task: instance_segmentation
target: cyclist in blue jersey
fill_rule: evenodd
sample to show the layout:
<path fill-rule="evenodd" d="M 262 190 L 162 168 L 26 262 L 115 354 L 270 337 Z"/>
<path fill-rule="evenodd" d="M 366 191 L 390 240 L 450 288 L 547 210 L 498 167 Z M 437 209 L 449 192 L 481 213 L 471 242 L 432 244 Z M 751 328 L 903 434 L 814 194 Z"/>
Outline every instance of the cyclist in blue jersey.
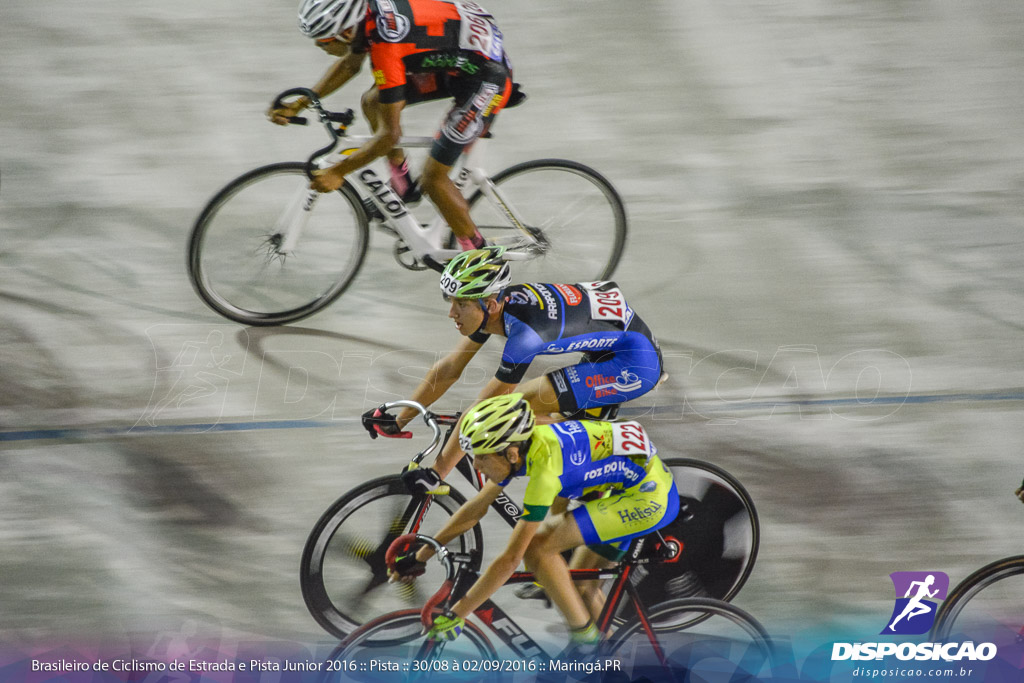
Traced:
<path fill-rule="evenodd" d="M 608 419 L 619 404 L 642 396 L 657 385 L 662 375 L 662 357 L 656 338 L 643 320 L 635 313 L 614 281 L 574 284 L 532 283 L 512 285 L 503 246 L 467 251 L 452 260 L 441 275 L 441 290 L 451 303 L 449 314 L 463 338 L 454 350 L 434 365 L 410 398 L 429 407 L 458 380 L 473 357 L 494 334 L 506 338 L 499 369 L 478 395 L 479 400 L 517 391 L 522 392 L 536 414 L 544 416 L 576 417 L 585 411 Z M 432 490 L 464 454 L 455 439 L 449 441 L 432 467 L 407 472 L 405 479 L 413 490 Z M 402 428 L 418 414 L 409 408 L 394 416 L 376 409 L 363 414 L 363 424 L 372 437 L 408 438 L 411 434 Z M 580 362 L 548 373 L 519 385 L 530 365 L 539 355 L 558 355 L 577 352 L 584 354 Z"/>

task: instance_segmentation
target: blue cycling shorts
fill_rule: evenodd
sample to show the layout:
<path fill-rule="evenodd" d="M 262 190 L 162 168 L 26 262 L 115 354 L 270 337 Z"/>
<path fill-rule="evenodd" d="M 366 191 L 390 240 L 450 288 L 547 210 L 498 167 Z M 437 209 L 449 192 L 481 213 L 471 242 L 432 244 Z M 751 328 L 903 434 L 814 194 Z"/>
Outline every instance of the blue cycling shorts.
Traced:
<path fill-rule="evenodd" d="M 571 415 L 587 409 L 620 404 L 642 396 L 656 386 L 662 376 L 662 360 L 660 352 L 648 336 L 638 333 L 626 333 L 626 345 L 619 344 L 615 351 L 587 357 L 580 363 L 553 371 L 547 375 L 558 397 L 559 410 L 564 414 Z"/>

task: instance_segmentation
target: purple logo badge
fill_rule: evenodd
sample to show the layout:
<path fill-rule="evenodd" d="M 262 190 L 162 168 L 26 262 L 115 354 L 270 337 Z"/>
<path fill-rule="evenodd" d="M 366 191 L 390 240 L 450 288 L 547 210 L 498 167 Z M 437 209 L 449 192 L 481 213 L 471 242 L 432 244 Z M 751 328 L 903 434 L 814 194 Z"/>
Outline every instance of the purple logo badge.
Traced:
<path fill-rule="evenodd" d="M 928 572 L 895 572 L 889 575 L 894 585 L 896 596 L 893 612 L 886 627 L 880 634 L 885 635 L 890 634 L 913 635 L 928 633 L 934 621 L 938 601 L 945 599 L 949 588 L 949 578 L 945 573 L 936 571 Z"/>

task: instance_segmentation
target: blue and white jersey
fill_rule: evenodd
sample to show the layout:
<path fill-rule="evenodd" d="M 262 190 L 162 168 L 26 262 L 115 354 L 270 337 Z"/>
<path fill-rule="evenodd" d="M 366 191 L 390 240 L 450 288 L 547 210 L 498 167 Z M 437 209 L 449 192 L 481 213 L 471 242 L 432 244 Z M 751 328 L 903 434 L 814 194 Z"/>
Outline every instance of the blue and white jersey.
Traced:
<path fill-rule="evenodd" d="M 618 351 L 657 348 L 657 342 L 650 330 L 629 305 L 615 282 L 595 282 L 580 284 L 531 283 L 509 286 L 498 295 L 503 302 L 503 327 L 507 338 L 500 365 L 495 377 L 501 381 L 514 384 L 520 382 L 536 356 L 581 352 L 592 358 L 613 356 Z M 488 335 L 478 334 L 470 338 L 481 343 L 486 340 Z"/>

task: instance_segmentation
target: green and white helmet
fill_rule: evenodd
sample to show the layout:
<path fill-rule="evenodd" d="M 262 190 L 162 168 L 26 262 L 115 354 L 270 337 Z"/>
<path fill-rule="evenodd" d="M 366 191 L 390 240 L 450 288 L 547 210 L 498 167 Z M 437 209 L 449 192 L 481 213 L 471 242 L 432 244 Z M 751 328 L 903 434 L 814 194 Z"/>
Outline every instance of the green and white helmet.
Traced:
<path fill-rule="evenodd" d="M 505 247 L 493 246 L 462 252 L 450 261 L 443 272 L 440 281 L 441 290 L 446 298 L 452 297 L 474 299 L 484 298 L 497 293 L 507 286 L 511 280 L 509 264 L 504 260 Z"/>
<path fill-rule="evenodd" d="M 524 441 L 530 437 L 536 424 L 533 411 L 521 392 L 487 398 L 476 405 L 463 417 L 459 440 L 460 447 L 469 454 L 476 455 L 501 452 L 514 443 Z"/>

